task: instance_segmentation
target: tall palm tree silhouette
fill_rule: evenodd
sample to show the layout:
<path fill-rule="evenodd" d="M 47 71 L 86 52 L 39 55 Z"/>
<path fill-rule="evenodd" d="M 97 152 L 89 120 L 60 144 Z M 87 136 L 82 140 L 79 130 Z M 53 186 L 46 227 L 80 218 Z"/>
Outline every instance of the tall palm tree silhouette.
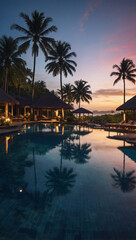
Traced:
<path fill-rule="evenodd" d="M 76 53 L 74 52 L 70 52 L 71 48 L 70 44 L 66 43 L 68 42 L 57 41 L 56 43 L 49 52 L 49 54 L 46 60 L 46 61 L 50 61 L 45 67 L 46 71 L 49 73 L 53 72 L 53 76 L 57 76 L 59 73 L 60 77 L 60 82 L 61 98 L 63 101 L 63 96 L 62 79 L 62 75 L 63 73 L 66 78 L 68 75 L 69 74 L 73 76 L 73 72 L 77 71 L 76 70 L 76 68 L 75 68 L 77 65 L 75 61 L 71 60 L 71 57 L 76 57 Z"/>
<path fill-rule="evenodd" d="M 74 100 L 75 100 L 78 105 L 79 103 L 79 109 L 80 107 L 81 101 L 89 103 L 90 100 L 92 100 L 92 96 L 91 95 L 92 93 L 90 89 L 90 85 L 86 83 L 88 82 L 87 81 L 80 79 L 82 80 L 78 80 L 74 82 L 75 84 L 74 86 L 73 84 L 73 89 L 72 94 L 73 92 Z M 80 113 L 79 116 L 80 118 Z"/>
<path fill-rule="evenodd" d="M 111 176 L 114 181 L 113 187 L 114 186 L 116 188 L 120 188 L 122 192 L 129 192 L 134 190 L 136 186 L 136 176 L 132 175 L 136 172 L 133 170 L 129 172 L 126 172 L 125 169 L 125 155 L 123 152 L 123 171 L 120 171 L 115 168 L 114 169 L 115 175 L 113 174 L 111 174 Z M 124 148 L 125 146 L 125 141 L 124 143 Z"/>
<path fill-rule="evenodd" d="M 5 88 L 4 86 L 5 92 L 8 90 L 8 78 L 9 72 L 11 68 L 14 68 L 14 70 L 19 71 L 18 69 L 20 69 L 26 65 L 26 62 L 20 57 L 23 52 L 25 52 L 26 49 L 25 46 L 18 46 L 18 45 L 17 41 L 12 38 L 13 37 L 8 37 L 4 35 L 1 39 L 0 37 L 0 59 L 1 65 L 4 69 L 5 75 Z"/>
<path fill-rule="evenodd" d="M 115 72 L 113 72 L 109 75 L 111 76 L 115 76 L 117 77 L 113 84 L 114 85 L 119 82 L 122 78 L 123 81 L 124 87 L 124 104 L 125 102 L 125 84 L 126 80 L 128 80 L 133 83 L 135 84 L 135 79 L 134 79 L 136 76 L 135 71 L 136 73 L 135 65 L 132 60 L 123 58 L 122 63 L 121 61 L 120 65 L 115 64 L 113 67 L 114 68 L 118 70 Z"/>
<path fill-rule="evenodd" d="M 64 84 L 62 88 L 63 96 L 63 100 L 67 103 L 71 105 L 72 105 L 73 101 L 74 103 L 74 98 L 72 90 L 73 90 L 73 85 L 69 83 L 68 84 Z M 62 90 L 58 89 L 57 93 L 61 96 L 61 91 Z"/>
<path fill-rule="evenodd" d="M 57 30 L 57 27 L 55 26 L 48 27 L 49 23 L 52 22 L 52 18 L 48 17 L 49 18 L 45 18 L 45 16 L 43 12 L 40 13 L 35 10 L 36 11 L 32 12 L 31 19 L 27 14 L 23 13 L 20 13 L 20 17 L 24 20 L 26 24 L 26 28 L 22 27 L 17 24 L 13 24 L 11 27 L 11 29 L 15 29 L 24 34 L 24 36 L 20 37 L 17 38 L 18 41 L 22 41 L 25 42 L 21 45 L 26 48 L 27 48 L 31 45 L 29 44 L 32 43 L 32 56 L 34 57 L 33 68 L 32 87 L 32 98 L 34 98 L 34 84 L 35 76 L 36 58 L 38 57 L 39 49 L 39 47 L 47 58 L 47 53 L 49 49 L 54 42 L 54 39 L 49 37 L 47 37 L 49 33 L 58 31 Z"/>

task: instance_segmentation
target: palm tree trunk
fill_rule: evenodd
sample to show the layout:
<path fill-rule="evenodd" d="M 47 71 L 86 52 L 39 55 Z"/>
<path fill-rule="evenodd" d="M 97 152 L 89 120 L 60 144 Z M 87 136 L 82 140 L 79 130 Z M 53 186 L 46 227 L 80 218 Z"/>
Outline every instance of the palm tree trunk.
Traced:
<path fill-rule="evenodd" d="M 79 99 L 79 109 L 80 107 L 80 97 Z M 80 112 L 79 114 L 79 121 L 80 119 Z"/>
<path fill-rule="evenodd" d="M 63 96 L 62 87 L 62 68 L 60 68 L 60 82 L 61 94 L 61 100 L 63 100 Z"/>
<path fill-rule="evenodd" d="M 5 92 L 7 92 L 7 82 L 8 72 L 8 68 L 6 66 L 5 77 Z"/>
<path fill-rule="evenodd" d="M 125 102 L 125 78 L 123 79 L 124 87 L 124 104 Z"/>
<path fill-rule="evenodd" d="M 32 83 L 32 99 L 34 99 L 34 87 L 35 73 L 36 59 L 36 54 L 34 52 L 34 57 L 33 70 Z"/>
<path fill-rule="evenodd" d="M 123 78 L 124 88 L 124 105 L 125 103 L 125 78 Z M 123 115 L 123 120 L 126 121 L 126 118 L 125 109 Z"/>

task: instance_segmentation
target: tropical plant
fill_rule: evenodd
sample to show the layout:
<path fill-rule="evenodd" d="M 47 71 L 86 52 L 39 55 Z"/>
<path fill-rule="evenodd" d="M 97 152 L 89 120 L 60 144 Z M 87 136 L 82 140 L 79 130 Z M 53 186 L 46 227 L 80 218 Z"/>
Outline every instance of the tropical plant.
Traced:
<path fill-rule="evenodd" d="M 44 13 L 42 12 L 40 13 L 35 10 L 32 14 L 31 17 L 31 19 L 27 14 L 23 13 L 20 13 L 20 18 L 21 16 L 24 20 L 26 24 L 26 28 L 22 27 L 17 24 L 13 24 L 11 27 L 11 29 L 15 29 L 21 32 L 26 35 L 17 38 L 18 41 L 22 41 L 25 42 L 21 45 L 24 47 L 24 45 L 27 49 L 30 45 L 31 42 L 32 44 L 32 55 L 34 58 L 33 68 L 32 87 L 32 98 L 34 98 L 34 86 L 35 74 L 36 60 L 36 56 L 37 58 L 39 51 L 39 47 L 47 58 L 47 51 L 49 50 L 50 46 L 50 45 L 54 43 L 54 39 L 46 36 L 51 32 L 55 32 L 57 31 L 57 27 L 55 26 L 48 27 L 49 24 L 52 20 L 52 18 L 45 18 Z"/>
<path fill-rule="evenodd" d="M 32 86 L 31 82 L 32 74 L 31 70 L 27 68 L 27 67 L 23 65 L 24 66 L 20 66 L 19 69 L 15 69 L 14 66 L 12 68 L 10 72 L 9 73 L 8 89 L 12 92 L 19 96 L 24 95 L 30 94 L 31 90 L 31 84 Z"/>
<path fill-rule="evenodd" d="M 64 84 L 62 88 L 63 96 L 63 100 L 68 104 L 72 105 L 72 104 L 74 101 L 74 97 L 72 92 L 73 88 L 73 85 L 69 83 L 68 84 Z M 61 96 L 61 91 L 59 88 L 58 91 L 57 91 L 60 96 Z"/>
<path fill-rule="evenodd" d="M 74 86 L 73 84 L 73 89 L 72 94 L 73 92 L 74 100 L 77 101 L 75 102 L 79 104 L 79 109 L 80 107 L 80 105 L 81 101 L 86 102 L 90 103 L 88 102 L 93 99 L 92 98 L 91 93 L 92 95 L 92 93 L 90 89 L 90 85 L 87 82 L 87 81 L 80 79 L 82 80 L 78 80 L 74 82 L 75 84 Z"/>
<path fill-rule="evenodd" d="M 25 52 L 26 49 L 25 46 L 18 46 L 17 40 L 15 40 L 11 37 L 8 37 L 4 35 L 1 39 L 0 37 L 0 58 L 1 66 L 2 66 L 4 70 L 5 80 L 5 91 L 9 90 L 8 89 L 8 79 L 9 71 L 13 68 L 15 69 L 13 70 L 19 71 L 20 68 L 25 66 L 26 64 L 26 62 L 20 57 L 23 52 Z"/>
<path fill-rule="evenodd" d="M 114 85 L 119 82 L 122 78 L 123 81 L 124 87 L 124 104 L 125 102 L 125 81 L 128 80 L 133 83 L 135 84 L 135 80 L 136 74 L 135 75 L 136 70 L 135 65 L 132 60 L 123 58 L 122 63 L 121 61 L 120 65 L 113 65 L 113 69 L 114 68 L 118 70 L 115 72 L 113 72 L 109 75 L 111 76 L 115 76 L 117 77 L 113 84 Z"/>
<path fill-rule="evenodd" d="M 39 81 L 41 80 L 37 81 L 34 83 L 35 89 L 35 99 L 37 99 L 41 96 L 46 93 L 47 90 L 45 81 L 41 81 L 43 80 Z"/>
<path fill-rule="evenodd" d="M 71 57 L 76 57 L 76 53 L 74 52 L 70 52 L 71 48 L 70 44 L 66 43 L 68 42 L 57 41 L 55 45 L 53 46 L 51 50 L 49 50 L 49 54 L 47 58 L 46 57 L 46 61 L 50 61 L 45 67 L 46 71 L 49 73 L 53 72 L 53 76 L 58 76 L 56 75 L 60 74 L 60 81 L 61 97 L 62 101 L 63 100 L 63 96 L 62 79 L 62 75 L 63 73 L 65 77 L 67 77 L 69 73 L 72 77 L 73 76 L 73 72 L 77 71 L 76 70 L 76 68 L 75 68 L 77 65 L 75 61 L 71 60 Z"/>

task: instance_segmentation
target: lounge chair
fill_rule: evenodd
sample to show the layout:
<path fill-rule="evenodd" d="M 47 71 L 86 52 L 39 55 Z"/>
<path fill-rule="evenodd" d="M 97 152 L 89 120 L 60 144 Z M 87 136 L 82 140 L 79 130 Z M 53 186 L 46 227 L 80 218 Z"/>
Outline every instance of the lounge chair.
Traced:
<path fill-rule="evenodd" d="M 107 123 L 105 126 L 105 127 L 114 128 L 122 126 L 123 123 L 124 125 L 125 121 L 123 119 L 121 122 L 117 123 Z"/>
<path fill-rule="evenodd" d="M 18 121 L 16 122 L 21 121 L 25 121 L 24 116 L 22 115 L 18 115 L 16 116 L 12 116 L 12 120 L 14 121 Z"/>

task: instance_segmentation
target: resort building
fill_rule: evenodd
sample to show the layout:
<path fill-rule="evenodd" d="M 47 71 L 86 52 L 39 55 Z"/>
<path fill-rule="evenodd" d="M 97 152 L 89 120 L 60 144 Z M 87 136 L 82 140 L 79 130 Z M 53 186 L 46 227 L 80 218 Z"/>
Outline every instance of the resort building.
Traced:
<path fill-rule="evenodd" d="M 50 119 L 59 117 L 63 117 L 61 118 L 64 119 L 64 113 L 65 111 L 69 111 L 73 108 L 68 104 L 67 104 L 56 96 L 50 92 L 49 91 L 42 96 L 36 101 L 33 103 L 32 108 L 34 109 L 35 117 L 38 118 L 34 120 L 41 119 Z"/>
<path fill-rule="evenodd" d="M 32 110 L 32 104 L 33 104 L 31 95 L 28 95 L 24 97 L 20 96 L 17 96 L 15 97 L 16 99 L 19 103 L 20 104 L 16 106 L 16 113 L 19 117 L 20 114 L 23 114 L 25 116 L 29 111 L 29 114 Z"/>
<path fill-rule="evenodd" d="M 133 97 L 123 104 L 116 109 L 117 111 L 120 110 L 118 111 L 122 110 L 125 111 L 129 110 L 132 111 L 133 115 L 132 113 L 133 117 L 133 120 L 136 120 L 136 96 Z"/>
<path fill-rule="evenodd" d="M 88 115 L 88 117 L 91 113 L 92 114 L 94 113 L 84 108 L 79 108 L 73 111 L 74 114 L 79 114 L 79 117 L 82 113 L 83 116 Z"/>
<path fill-rule="evenodd" d="M 13 116 L 13 107 L 16 103 L 17 106 L 19 103 L 15 98 L 8 94 L 2 89 L 0 87 L 0 106 L 3 107 L 4 107 L 4 114 L 7 119 L 9 116 L 9 115 Z M 3 111 L 1 114 L 3 115 Z M 10 112 L 9 110 L 10 107 Z"/>

